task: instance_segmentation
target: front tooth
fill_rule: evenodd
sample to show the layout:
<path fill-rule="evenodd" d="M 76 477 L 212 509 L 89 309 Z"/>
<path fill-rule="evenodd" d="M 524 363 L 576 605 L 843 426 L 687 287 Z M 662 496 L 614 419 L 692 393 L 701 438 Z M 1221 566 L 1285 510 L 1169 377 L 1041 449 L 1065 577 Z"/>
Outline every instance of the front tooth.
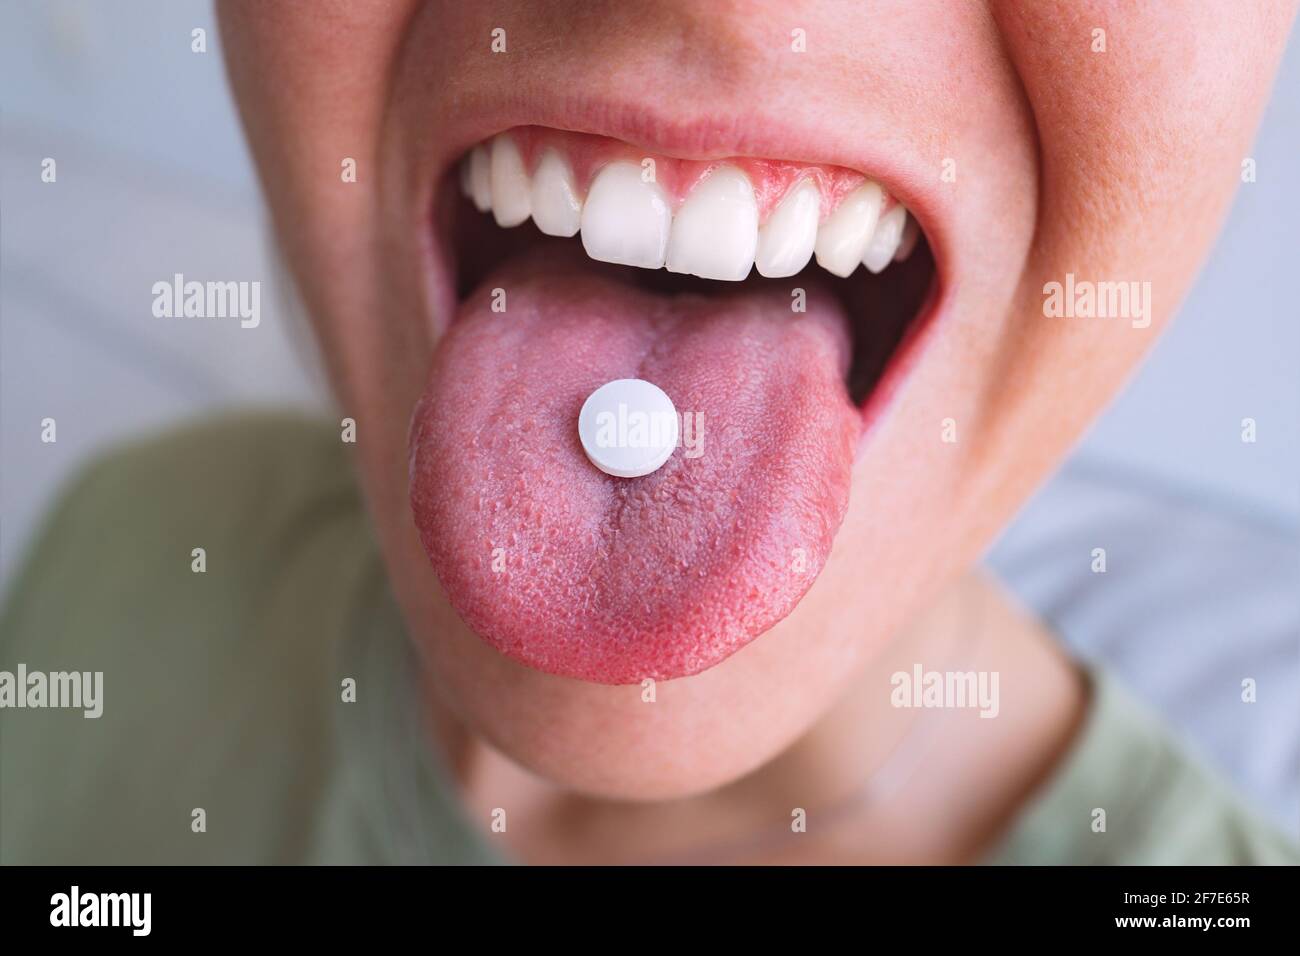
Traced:
<path fill-rule="evenodd" d="M 640 164 L 622 161 L 611 163 L 603 168 L 591 184 L 581 216 L 581 232 L 584 249 L 589 257 L 601 261 L 657 269 L 664 265 L 672 217 L 665 195 L 656 182 L 643 182 Z"/>
<path fill-rule="evenodd" d="M 813 182 L 805 180 L 776 207 L 759 233 L 755 266 L 761 275 L 773 278 L 792 276 L 802 270 L 812 256 L 817 237 L 820 214 L 820 192 Z"/>
<path fill-rule="evenodd" d="M 878 274 L 892 261 L 901 240 L 907 216 L 905 207 L 896 205 L 881 215 L 863 257 L 863 264 L 874 274 Z"/>
<path fill-rule="evenodd" d="M 894 256 L 895 261 L 905 261 L 911 254 L 916 245 L 919 235 L 919 227 L 914 217 L 910 213 L 906 219 L 899 247 Z"/>
<path fill-rule="evenodd" d="M 876 225 L 884 193 L 876 183 L 868 182 L 844 199 L 836 210 L 819 229 L 815 247 L 818 264 L 839 277 L 848 277 L 861 261 Z"/>
<path fill-rule="evenodd" d="M 758 209 L 750 181 L 743 172 L 733 166 L 723 166 L 713 171 L 693 189 L 673 220 L 667 258 L 668 271 L 695 275 L 707 279 L 739 281 L 747 276 L 754 262 L 758 229 Z"/>
<path fill-rule="evenodd" d="M 470 153 L 470 178 L 471 198 L 476 208 L 481 212 L 488 212 L 492 207 L 491 194 L 490 158 L 486 148 L 480 145 L 475 147 Z"/>
<path fill-rule="evenodd" d="M 553 150 L 547 150 L 543 155 L 533 176 L 531 199 L 532 215 L 535 223 L 541 232 L 552 236 L 571 237 L 577 233 L 581 224 L 582 203 L 578 198 L 573 175 L 566 160 Z"/>
<path fill-rule="evenodd" d="M 491 198 L 494 216 L 498 225 L 505 227 L 513 227 L 527 220 L 530 214 L 530 197 L 531 187 L 521 154 L 511 138 L 503 133 L 492 142 L 490 165 Z"/>

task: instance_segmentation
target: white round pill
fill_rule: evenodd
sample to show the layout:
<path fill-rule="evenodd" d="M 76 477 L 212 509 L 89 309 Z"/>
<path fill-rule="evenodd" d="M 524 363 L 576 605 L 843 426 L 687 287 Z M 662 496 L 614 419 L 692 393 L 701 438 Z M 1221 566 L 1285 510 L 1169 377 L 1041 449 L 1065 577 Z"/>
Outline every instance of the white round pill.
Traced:
<path fill-rule="evenodd" d="M 601 386 L 588 397 L 579 414 L 578 433 L 586 455 L 597 468 L 610 475 L 628 478 L 648 475 L 663 465 L 671 455 L 678 442 L 679 422 L 675 407 L 665 392 L 654 384 L 638 379 L 618 379 Z"/>

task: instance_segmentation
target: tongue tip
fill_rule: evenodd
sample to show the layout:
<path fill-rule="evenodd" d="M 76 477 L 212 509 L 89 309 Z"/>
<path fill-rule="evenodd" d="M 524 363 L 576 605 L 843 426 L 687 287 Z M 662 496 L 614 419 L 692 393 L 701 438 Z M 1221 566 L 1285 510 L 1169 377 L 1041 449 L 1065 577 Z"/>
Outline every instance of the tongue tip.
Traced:
<path fill-rule="evenodd" d="M 728 526 L 729 538 L 707 519 L 681 536 L 716 542 L 712 549 L 694 548 L 695 564 L 684 564 L 660 542 L 643 545 L 640 538 L 583 540 L 588 531 L 561 511 L 550 515 L 552 524 L 540 523 L 521 511 L 489 528 L 464 495 L 438 490 L 430 471 L 417 465 L 412 504 L 423 547 L 452 607 L 475 635 L 513 661 L 551 675 L 610 685 L 670 680 L 694 675 L 719 664 L 787 617 L 803 598 L 823 569 L 847 506 L 847 495 L 791 511 L 757 505 L 745 512 L 750 523 L 742 533 Z"/>
<path fill-rule="evenodd" d="M 780 622 L 793 611 L 821 570 L 821 561 L 800 573 L 799 583 L 780 594 L 746 595 L 742 601 L 746 614 L 735 616 L 736 596 L 725 588 L 690 606 L 684 619 L 665 624 L 675 616 L 666 609 L 634 611 L 621 615 L 611 612 L 585 613 L 574 605 L 559 610 L 539 604 L 525 574 L 496 573 L 491 581 L 467 579 L 461 570 L 449 567 L 439 549 L 426 543 L 436 572 L 452 605 L 465 624 L 483 641 L 514 662 L 550 675 L 608 685 L 631 685 L 690 677 L 718 665 Z"/>

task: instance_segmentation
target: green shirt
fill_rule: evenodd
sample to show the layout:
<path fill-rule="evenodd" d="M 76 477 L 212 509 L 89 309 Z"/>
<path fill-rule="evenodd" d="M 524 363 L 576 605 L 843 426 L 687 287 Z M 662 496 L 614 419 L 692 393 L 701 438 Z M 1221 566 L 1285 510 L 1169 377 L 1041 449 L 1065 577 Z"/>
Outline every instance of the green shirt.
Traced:
<path fill-rule="evenodd" d="M 258 415 L 207 422 L 118 452 L 90 466 L 60 499 L 13 584 L 0 619 L 0 670 L 103 672 L 101 717 L 85 718 L 81 709 L 0 709 L 0 863 L 499 863 L 488 833 L 467 819 L 420 716 L 415 684 L 416 668 L 338 429 L 291 415 Z M 1000 863 L 1296 863 L 1300 854 L 1205 770 L 1182 753 L 1162 727 L 1105 677 L 1097 674 L 1091 714 L 1071 753 L 990 859 Z M 1106 832 L 1093 832 L 1094 808 L 1106 809 Z"/>

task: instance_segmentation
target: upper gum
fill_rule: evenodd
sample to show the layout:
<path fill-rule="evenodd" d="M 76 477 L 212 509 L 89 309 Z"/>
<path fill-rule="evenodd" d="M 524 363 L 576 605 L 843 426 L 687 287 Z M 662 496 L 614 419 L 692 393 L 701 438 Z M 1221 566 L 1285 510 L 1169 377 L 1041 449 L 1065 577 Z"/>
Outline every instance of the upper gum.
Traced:
<path fill-rule="evenodd" d="M 550 148 L 559 152 L 570 164 L 578 192 L 585 197 L 595 176 L 606 164 L 622 160 L 640 164 L 647 159 L 654 160 L 655 180 L 664 191 L 675 213 L 695 186 L 714 168 L 725 165 L 737 167 L 747 175 L 753 187 L 761 224 L 765 222 L 772 211 L 792 189 L 805 179 L 812 179 L 820 190 L 822 219 L 827 218 L 844 197 L 869 179 L 862 173 L 838 166 L 749 157 L 691 160 L 655 154 L 621 141 L 595 135 L 533 126 L 511 128 L 503 134 L 512 138 L 523 156 L 525 167 L 532 176 L 543 151 Z M 884 212 L 895 203 L 886 190 Z"/>

